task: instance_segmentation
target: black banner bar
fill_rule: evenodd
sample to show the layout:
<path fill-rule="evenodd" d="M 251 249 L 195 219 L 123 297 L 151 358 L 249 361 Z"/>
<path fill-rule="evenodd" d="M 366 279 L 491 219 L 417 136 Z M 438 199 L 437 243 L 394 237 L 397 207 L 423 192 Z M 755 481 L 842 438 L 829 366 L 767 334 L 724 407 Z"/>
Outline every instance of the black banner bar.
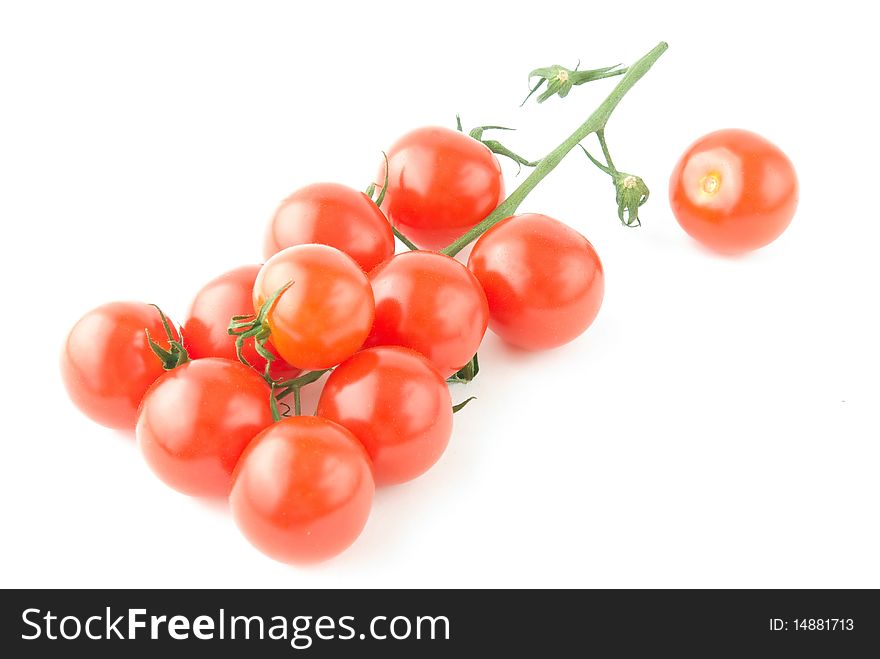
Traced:
<path fill-rule="evenodd" d="M 484 591 L 435 590 L 339 591 L 297 590 L 5 590 L 0 615 L 3 657 L 60 657 L 78 653 L 90 657 L 118 657 L 134 651 L 164 658 L 201 656 L 205 653 L 239 651 L 253 657 L 339 656 L 432 657 L 488 649 L 520 656 L 585 656 L 601 649 L 603 656 L 727 656 L 734 650 L 753 656 L 865 656 L 872 649 L 880 655 L 880 595 L 874 590 L 660 590 L 596 591 L 506 590 Z M 644 655 L 644 647 L 654 647 L 657 653 Z"/>

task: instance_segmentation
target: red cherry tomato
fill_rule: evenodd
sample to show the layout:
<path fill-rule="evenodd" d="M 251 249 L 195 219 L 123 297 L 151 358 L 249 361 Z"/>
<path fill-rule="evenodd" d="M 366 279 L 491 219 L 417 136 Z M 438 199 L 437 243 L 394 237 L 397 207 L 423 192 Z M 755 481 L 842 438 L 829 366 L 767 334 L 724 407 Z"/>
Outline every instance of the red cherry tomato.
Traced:
<path fill-rule="evenodd" d="M 427 249 L 439 249 L 449 244 L 490 214 L 505 197 L 501 168 L 494 154 L 483 144 L 463 133 L 440 127 L 426 127 L 411 131 L 395 142 L 388 152 L 388 185 L 382 206 L 389 220 L 417 245 Z M 383 161 L 377 176 L 377 185 L 384 182 L 385 166 Z"/>
<path fill-rule="evenodd" d="M 318 417 L 297 416 L 284 419 L 263 431 L 248 445 L 236 468 L 229 500 L 234 520 L 247 539 L 257 548 L 274 559 L 289 563 L 308 563 L 327 559 L 343 551 L 358 537 L 368 519 L 374 492 L 374 485 L 369 459 L 364 448 L 350 432 L 334 422 Z"/>
<path fill-rule="evenodd" d="M 93 309 L 79 320 L 68 335 L 61 355 L 61 375 L 70 398 L 79 409 L 94 421 L 108 427 L 122 429 L 134 429 L 138 407 L 148 387 L 165 372 L 162 362 L 151 350 L 144 329 L 149 330 L 155 342 L 167 350 L 169 346 L 159 312 L 155 307 L 139 302 L 112 302 Z M 176 341 L 178 336 L 172 325 L 172 331 Z"/>
<path fill-rule="evenodd" d="M 537 214 L 526 214 L 504 219 L 476 240 L 467 264 L 485 290 L 490 312 L 489 327 L 505 341 L 525 349 L 536 350 L 556 347 L 574 339 L 587 329 L 598 313 L 604 295 L 604 277 L 602 265 L 590 242 L 575 230 L 552 218 Z"/>
<path fill-rule="evenodd" d="M 394 254 L 394 236 L 389 222 L 380 209 L 364 193 L 336 183 L 316 183 L 299 189 L 282 202 L 271 219 L 266 235 L 264 253 L 266 260 L 282 249 L 295 245 L 317 243 L 333 246 L 351 256 L 367 272 Z"/>
<path fill-rule="evenodd" d="M 250 265 L 240 267 L 225 273 L 207 283 L 196 295 L 191 304 L 187 318 L 182 327 L 185 347 L 192 359 L 215 357 L 236 360 L 235 339 L 227 331 L 232 316 L 249 314 L 253 312 L 252 294 L 255 281 L 261 265 Z M 295 378 L 301 370 L 291 366 L 282 359 L 271 344 L 267 344 L 267 349 L 278 357 L 270 366 L 270 375 L 275 379 Z M 260 370 L 264 369 L 266 360 L 256 352 L 253 341 L 246 341 L 242 350 L 243 355 L 253 367 Z"/>
<path fill-rule="evenodd" d="M 739 253 L 756 249 L 768 244 L 780 236 L 792 220 L 798 202 L 798 182 L 792 163 L 780 149 L 759 135 L 744 130 L 728 129 L 708 134 L 692 144 L 679 160 L 671 176 L 669 191 L 672 210 L 680 225 L 695 239 L 710 248 L 723 253 Z"/>
<path fill-rule="evenodd" d="M 485 295 L 478 281 L 461 263 L 452 258 L 435 252 L 412 251 L 397 255 L 371 272 L 370 276 L 376 303 L 375 321 L 366 346 L 398 345 L 410 348 L 426 356 L 438 369 L 443 377 L 448 377 L 467 364 L 476 352 L 487 328 L 489 313 Z"/>
<path fill-rule="evenodd" d="M 262 430 L 272 424 L 269 387 L 256 372 L 237 361 L 218 358 L 205 358 L 185 363 L 167 372 L 152 385 L 143 398 L 136 427 L 137 442 L 149 466 L 166 484 L 183 493 L 195 496 L 227 496 L 231 485 L 231 475 L 242 452 L 250 441 Z"/>
<path fill-rule="evenodd" d="M 441 456 L 447 445 L 452 431 L 453 417 L 449 390 L 443 377 L 427 359 L 417 352 L 397 346 L 384 346 L 361 351 L 335 369 L 325 384 L 318 403 L 317 415 L 332 420 L 349 429 L 366 448 L 372 461 L 374 477 L 377 485 L 395 484 L 411 480 L 428 470 Z"/>
<path fill-rule="evenodd" d="M 281 251 L 267 261 L 258 273 L 253 292 L 253 305 L 258 311 L 265 301 L 288 282 L 294 282 L 276 301 L 266 318 L 271 332 L 270 340 L 285 361 L 301 369 L 324 369 L 340 363 L 360 349 L 369 333 L 374 320 L 374 299 L 367 276 L 352 258 L 333 247 L 313 244 L 290 247 Z"/>

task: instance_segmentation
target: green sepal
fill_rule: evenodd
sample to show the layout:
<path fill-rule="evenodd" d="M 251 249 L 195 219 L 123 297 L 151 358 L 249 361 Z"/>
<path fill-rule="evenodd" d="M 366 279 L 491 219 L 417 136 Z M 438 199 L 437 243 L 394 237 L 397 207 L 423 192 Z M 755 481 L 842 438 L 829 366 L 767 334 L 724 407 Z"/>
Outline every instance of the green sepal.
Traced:
<path fill-rule="evenodd" d="M 627 69 L 618 64 L 612 66 L 589 70 L 569 69 L 560 65 L 555 65 L 535 69 L 529 73 L 529 84 L 533 78 L 539 78 L 538 82 L 533 86 L 521 105 L 525 104 L 531 96 L 535 94 L 542 85 L 547 84 L 546 88 L 537 98 L 537 103 L 542 103 L 556 94 L 561 98 L 565 98 L 574 86 L 580 85 L 596 80 L 624 74 Z"/>
<path fill-rule="evenodd" d="M 476 400 L 476 396 L 472 396 L 461 402 L 452 406 L 453 415 L 458 412 L 464 408 L 470 401 Z"/>
<path fill-rule="evenodd" d="M 640 177 L 620 172 L 613 178 L 616 189 L 616 199 L 618 206 L 618 217 L 623 224 L 629 227 L 640 226 L 640 220 L 638 215 L 639 209 L 648 199 L 650 193 L 648 187 Z"/>
<path fill-rule="evenodd" d="M 161 361 L 165 370 L 171 370 L 189 361 L 190 359 L 187 351 L 181 342 L 175 339 L 174 335 L 171 329 L 169 321 L 158 305 L 149 304 L 156 309 L 160 316 L 170 349 L 166 350 L 159 345 L 152 337 L 148 329 L 144 328 L 149 346 L 153 352 Z"/>
<path fill-rule="evenodd" d="M 476 353 L 467 364 L 454 374 L 447 379 L 447 383 L 464 383 L 471 382 L 478 374 L 480 370 L 478 355 Z"/>

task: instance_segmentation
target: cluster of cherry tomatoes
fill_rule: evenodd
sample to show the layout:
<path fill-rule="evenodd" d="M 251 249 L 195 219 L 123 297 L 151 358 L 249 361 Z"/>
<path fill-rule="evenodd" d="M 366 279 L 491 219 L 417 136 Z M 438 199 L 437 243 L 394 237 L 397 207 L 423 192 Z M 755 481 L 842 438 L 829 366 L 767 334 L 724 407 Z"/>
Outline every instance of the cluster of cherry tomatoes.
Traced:
<path fill-rule="evenodd" d="M 504 181 L 496 156 L 479 141 L 452 129 L 429 127 L 406 134 L 390 150 L 380 178 L 382 207 L 364 193 L 336 183 L 313 184 L 296 191 L 280 204 L 266 232 L 264 265 L 242 266 L 210 281 L 197 293 L 179 329 L 155 307 L 137 302 L 115 302 L 90 311 L 70 332 L 63 352 L 62 373 L 72 400 L 92 419 L 113 428 L 135 428 L 137 443 L 148 465 L 167 485 L 192 496 L 229 496 L 233 517 L 249 541 L 271 556 L 290 563 L 330 558 L 353 542 L 367 521 L 375 486 L 405 482 L 422 474 L 440 458 L 452 433 L 453 407 L 446 379 L 471 366 L 488 326 L 513 344 L 533 349 L 557 346 L 582 333 L 597 314 L 603 293 L 602 266 L 590 243 L 573 229 L 542 215 L 520 215 L 499 223 L 478 240 L 467 264 L 436 251 L 482 220 L 504 199 Z M 298 389 L 330 369 L 314 416 L 299 415 Z M 392 224 L 422 249 L 396 253 Z M 295 414 L 283 416 L 277 412 L 293 405 Z"/>
<path fill-rule="evenodd" d="M 299 189 L 281 203 L 266 230 L 264 264 L 239 267 L 208 282 L 196 295 L 179 329 L 156 307 L 138 302 L 114 302 L 90 311 L 71 329 L 62 354 L 61 373 L 72 401 L 93 420 L 113 428 L 133 429 L 146 463 L 166 484 L 188 495 L 228 497 L 234 520 L 251 543 L 274 559 L 295 563 L 319 561 L 341 552 L 358 537 L 369 515 L 375 487 L 405 482 L 427 471 L 440 457 L 451 438 L 454 410 L 447 381 L 469 381 L 478 371 L 476 355 L 488 327 L 510 344 L 531 350 L 554 348 L 582 334 L 598 314 L 604 291 L 603 267 L 592 245 L 579 232 L 543 214 L 511 215 L 485 223 L 506 199 L 502 171 L 491 148 L 461 131 L 429 126 L 404 135 L 389 150 L 370 195 L 336 183 L 318 183 Z M 686 153 L 673 175 L 670 192 L 677 218 L 692 235 L 717 249 L 733 251 L 758 247 L 782 232 L 794 211 L 796 184 L 791 166 L 779 151 L 753 134 L 730 131 L 703 140 Z M 301 414 L 300 389 L 328 374 L 313 417 Z M 447 247 L 481 226 L 466 264 Z M 395 254 L 395 235 L 411 248 Z"/>

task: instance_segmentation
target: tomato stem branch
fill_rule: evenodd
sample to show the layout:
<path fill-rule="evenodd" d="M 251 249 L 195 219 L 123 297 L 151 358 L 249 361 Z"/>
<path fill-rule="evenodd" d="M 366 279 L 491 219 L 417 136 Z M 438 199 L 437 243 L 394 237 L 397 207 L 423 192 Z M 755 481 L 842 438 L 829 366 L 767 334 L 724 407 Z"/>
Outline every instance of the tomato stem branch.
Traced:
<path fill-rule="evenodd" d="M 668 47 L 665 42 L 661 42 L 629 68 L 609 95 L 581 126 L 576 129 L 571 135 L 539 162 L 530 174 L 491 214 L 469 231 L 441 251 L 445 255 L 453 256 L 470 243 L 500 221 L 513 215 L 528 195 L 564 158 L 575 146 L 592 133 L 603 130 L 612 112 L 628 92 L 647 72 Z"/>
<path fill-rule="evenodd" d="M 608 170 L 613 174 L 617 172 L 617 170 L 612 159 L 605 139 L 604 128 L 596 131 L 596 134 L 606 161 Z"/>
<path fill-rule="evenodd" d="M 389 166 L 387 154 L 383 151 L 383 155 L 385 167 L 384 179 L 378 197 L 374 199 L 375 191 L 377 187 L 375 183 L 371 183 L 367 188 L 365 193 L 381 210 L 381 206 L 384 200 L 388 185 L 389 170 Z M 396 227 L 392 223 L 391 226 L 394 236 L 410 250 L 414 251 L 420 249 L 410 240 Z"/>
<path fill-rule="evenodd" d="M 300 416 L 302 411 L 301 406 L 301 391 L 300 387 L 296 387 L 293 391 L 294 401 L 294 416 Z"/>
<path fill-rule="evenodd" d="M 328 368 L 304 373 L 296 378 L 280 381 L 269 380 L 271 391 L 270 405 L 272 410 L 273 418 L 277 423 L 282 417 L 278 410 L 278 403 L 289 395 L 293 393 L 293 411 L 296 416 L 300 416 L 302 412 L 301 399 L 301 388 L 316 381 L 326 373 L 333 369 Z M 288 407 L 288 414 L 291 409 L 285 403 L 281 403 Z"/>
<path fill-rule="evenodd" d="M 418 247 L 401 232 L 400 232 L 398 228 L 392 225 L 392 230 L 396 238 L 402 242 L 408 249 L 414 251 L 419 249 Z"/>

